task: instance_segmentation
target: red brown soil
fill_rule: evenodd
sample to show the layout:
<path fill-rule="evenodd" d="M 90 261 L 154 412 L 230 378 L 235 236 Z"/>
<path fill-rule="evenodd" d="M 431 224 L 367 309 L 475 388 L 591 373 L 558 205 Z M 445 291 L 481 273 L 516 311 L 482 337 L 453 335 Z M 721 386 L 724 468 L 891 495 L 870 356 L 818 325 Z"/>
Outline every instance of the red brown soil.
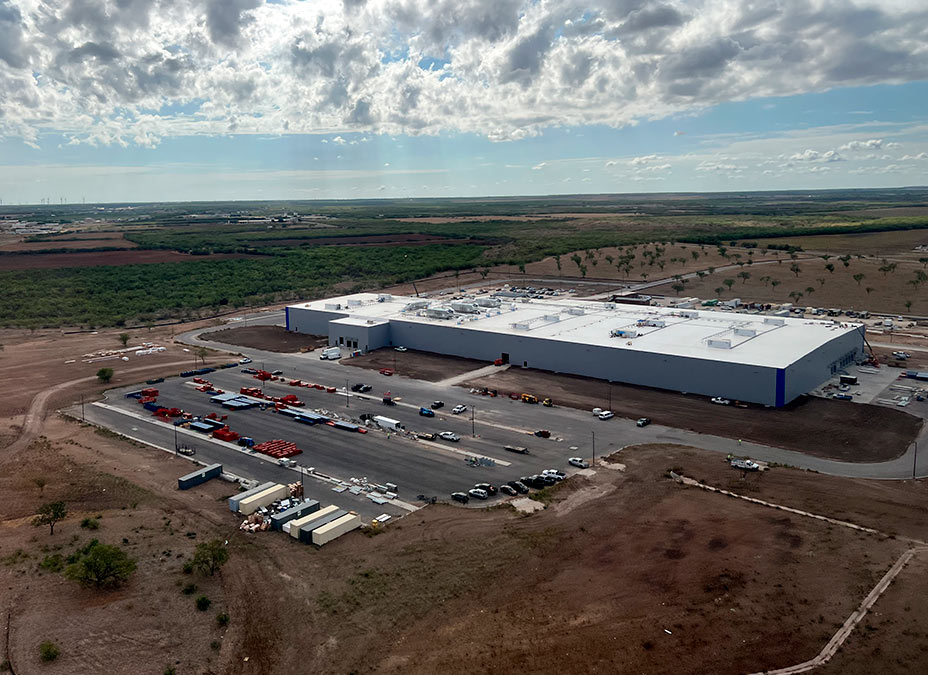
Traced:
<path fill-rule="evenodd" d="M 411 350 L 404 352 L 397 352 L 392 348 L 383 348 L 359 356 L 343 359 L 339 362 L 344 365 L 379 371 L 383 368 L 388 368 L 401 375 L 431 382 L 437 382 L 490 365 L 488 362 L 472 359 Z"/>
<path fill-rule="evenodd" d="M 490 222 L 494 221 L 507 222 L 528 222 L 550 220 L 579 219 L 587 218 L 598 219 L 610 219 L 640 215 L 636 212 L 618 213 L 605 212 L 603 213 L 556 213 L 515 216 L 495 215 L 475 216 L 439 217 L 420 217 L 396 218 L 395 221 L 402 222 L 433 224 L 463 223 L 472 222 Z"/>
<path fill-rule="evenodd" d="M 0 251 L 36 251 L 54 249 L 76 249 L 76 250 L 102 247 L 128 249 L 137 247 L 136 243 L 124 239 L 122 234 L 114 233 L 102 233 L 95 235 L 91 234 L 83 235 L 71 235 L 63 237 L 32 242 L 22 241 L 0 245 Z"/>
<path fill-rule="evenodd" d="M 877 462 L 892 459 L 903 454 L 922 428 L 923 420 L 907 413 L 882 406 L 861 404 L 847 405 L 843 402 L 804 396 L 782 408 L 720 406 L 712 404 L 704 397 L 619 384 L 608 385 L 605 381 L 528 369 L 510 369 L 493 375 L 462 383 L 467 387 L 489 387 L 503 392 L 531 392 L 541 397 L 551 397 L 556 404 L 587 410 L 597 407 L 609 408 L 619 416 L 634 419 L 644 416 L 659 424 L 730 438 L 737 438 L 836 460 L 858 462 Z"/>
<path fill-rule="evenodd" d="M 201 334 L 201 338 L 227 344 L 252 348 L 281 353 L 296 353 L 305 348 L 312 350 L 327 345 L 329 339 L 324 336 L 316 336 L 290 332 L 280 326 L 242 326 L 228 328 L 208 333 Z"/>
<path fill-rule="evenodd" d="M 41 269 L 79 267 L 114 266 L 138 264 L 185 262 L 201 260 L 209 260 L 254 257 L 241 254 L 212 254 L 208 256 L 194 256 L 173 251 L 155 250 L 128 250 L 126 251 L 107 251 L 0 256 L 0 271 L 7 270 Z"/>

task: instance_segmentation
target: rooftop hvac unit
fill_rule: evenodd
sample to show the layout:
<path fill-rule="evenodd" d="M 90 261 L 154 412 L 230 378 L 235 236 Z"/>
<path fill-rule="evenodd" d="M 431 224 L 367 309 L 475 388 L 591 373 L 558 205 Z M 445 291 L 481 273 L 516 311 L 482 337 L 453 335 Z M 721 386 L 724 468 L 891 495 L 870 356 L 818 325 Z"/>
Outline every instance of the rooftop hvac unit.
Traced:
<path fill-rule="evenodd" d="M 708 347 L 712 348 L 723 349 L 731 349 L 731 339 L 713 339 L 709 338 L 707 342 Z"/>
<path fill-rule="evenodd" d="M 579 316 L 585 314 L 585 310 L 581 308 L 571 307 L 566 309 L 566 313 L 573 315 Z"/>
<path fill-rule="evenodd" d="M 490 297 L 484 298 L 479 298 L 475 301 L 478 306 L 494 308 L 499 307 L 501 303 L 499 299 Z"/>
<path fill-rule="evenodd" d="M 451 307 L 454 311 L 462 313 L 466 313 L 470 314 L 477 313 L 479 310 L 477 305 L 473 303 L 467 302 L 452 302 Z"/>
<path fill-rule="evenodd" d="M 763 321 L 764 324 L 771 325 L 781 326 L 785 325 L 785 321 L 783 318 L 773 317 L 765 317 Z"/>
<path fill-rule="evenodd" d="M 611 310 L 616 308 L 616 304 L 614 303 L 604 303 L 604 305 L 603 305 L 605 309 L 609 309 Z"/>
<path fill-rule="evenodd" d="M 329 310 L 340 310 L 341 308 L 341 304 L 339 303 L 325 303 L 324 308 L 324 309 Z"/>
<path fill-rule="evenodd" d="M 425 310 L 425 314 L 427 317 L 439 319 L 450 319 L 454 316 L 454 312 L 449 308 L 440 307 L 436 308 L 430 308 Z"/>
<path fill-rule="evenodd" d="M 523 331 L 527 331 L 531 329 L 530 322 L 518 322 L 510 325 L 515 330 Z"/>
<path fill-rule="evenodd" d="M 625 329 L 618 329 L 610 332 L 610 337 L 621 338 L 634 338 L 638 336 L 637 330 Z"/>
<path fill-rule="evenodd" d="M 683 310 L 679 312 L 680 316 L 685 318 L 694 319 L 699 318 L 699 312 L 691 310 Z"/>
<path fill-rule="evenodd" d="M 560 320 L 560 316 L 557 314 L 548 314 L 543 316 L 543 320 L 550 322 L 557 322 Z"/>
<path fill-rule="evenodd" d="M 390 294 L 379 294 L 377 300 L 379 302 L 390 302 L 393 300 L 393 296 Z"/>
<path fill-rule="evenodd" d="M 428 307 L 429 303 L 427 300 L 416 300 L 405 305 L 402 311 L 412 311 Z"/>
<path fill-rule="evenodd" d="M 751 337 L 756 336 L 756 330 L 752 328 L 734 328 L 733 333 L 738 336 Z"/>
<path fill-rule="evenodd" d="M 347 306 L 350 307 L 358 307 L 362 305 L 361 301 L 357 299 L 351 299 L 347 301 Z"/>

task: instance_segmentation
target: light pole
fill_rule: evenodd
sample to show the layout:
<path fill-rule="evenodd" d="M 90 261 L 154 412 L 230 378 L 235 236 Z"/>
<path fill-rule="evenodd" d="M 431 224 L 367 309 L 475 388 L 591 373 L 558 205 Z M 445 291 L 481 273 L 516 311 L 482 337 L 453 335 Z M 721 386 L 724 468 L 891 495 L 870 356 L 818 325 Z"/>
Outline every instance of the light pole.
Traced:
<path fill-rule="evenodd" d="M 591 430 L 592 444 L 592 461 L 591 466 L 595 467 L 595 432 Z"/>
<path fill-rule="evenodd" d="M 475 416 L 476 406 L 472 406 L 472 437 L 476 437 L 475 428 Z"/>
<path fill-rule="evenodd" d="M 81 404 L 82 422 L 85 422 L 84 409 L 84 397 L 85 396 L 81 395 Z"/>
<path fill-rule="evenodd" d="M 346 408 L 350 408 L 349 384 L 349 378 L 346 378 L 346 384 L 345 388 L 346 394 Z"/>
<path fill-rule="evenodd" d="M 175 455 L 179 454 L 178 453 L 177 431 L 177 426 L 175 423 L 174 428 L 174 437 Z"/>
<path fill-rule="evenodd" d="M 917 439 L 914 443 L 913 467 L 913 472 L 912 476 L 914 480 L 916 477 L 917 451 Z"/>

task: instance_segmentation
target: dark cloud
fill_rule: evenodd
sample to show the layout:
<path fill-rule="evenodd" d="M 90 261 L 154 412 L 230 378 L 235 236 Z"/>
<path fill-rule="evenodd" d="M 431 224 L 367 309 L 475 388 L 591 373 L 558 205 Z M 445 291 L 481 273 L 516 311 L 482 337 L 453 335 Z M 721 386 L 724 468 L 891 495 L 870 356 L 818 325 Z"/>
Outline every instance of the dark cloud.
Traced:
<path fill-rule="evenodd" d="M 509 50 L 500 73 L 500 82 L 504 83 L 515 82 L 526 88 L 530 85 L 541 69 L 545 57 L 552 45 L 553 30 L 547 26 L 543 26 L 534 33 L 517 40 Z"/>
<path fill-rule="evenodd" d="M 621 32 L 626 33 L 634 33 L 661 28 L 669 28 L 681 26 L 686 22 L 687 18 L 674 7 L 667 5 L 656 5 L 639 9 L 629 14 L 627 19 L 621 24 Z"/>
<path fill-rule="evenodd" d="M 68 56 L 68 60 L 73 63 L 78 63 L 90 58 L 96 59 L 102 63 L 108 63 L 120 57 L 120 52 L 112 46 L 107 44 L 98 44 L 94 42 L 86 42 L 80 47 L 71 50 Z"/>
<path fill-rule="evenodd" d="M 211 39 L 213 43 L 233 48 L 237 46 L 241 33 L 242 26 L 251 20 L 243 16 L 247 12 L 257 8 L 263 4 L 262 0 L 207 0 L 206 5 L 207 28 Z"/>
<path fill-rule="evenodd" d="M 0 60 L 4 61 L 10 66 L 17 69 L 26 67 L 28 60 L 24 49 L 22 15 L 19 9 L 8 0 L 0 0 Z"/>

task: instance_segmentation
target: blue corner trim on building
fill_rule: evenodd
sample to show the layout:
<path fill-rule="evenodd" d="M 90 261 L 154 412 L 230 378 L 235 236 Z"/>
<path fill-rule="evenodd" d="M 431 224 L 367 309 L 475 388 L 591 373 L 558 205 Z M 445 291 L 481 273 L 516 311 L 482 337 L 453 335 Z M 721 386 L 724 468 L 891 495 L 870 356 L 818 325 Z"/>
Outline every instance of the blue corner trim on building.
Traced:
<path fill-rule="evenodd" d="M 289 307 L 285 307 L 285 311 L 286 329 L 288 332 L 290 329 L 290 324 Z"/>
<path fill-rule="evenodd" d="M 776 371 L 776 386 L 775 403 L 776 407 L 782 407 L 785 403 L 785 369 L 781 368 Z"/>

